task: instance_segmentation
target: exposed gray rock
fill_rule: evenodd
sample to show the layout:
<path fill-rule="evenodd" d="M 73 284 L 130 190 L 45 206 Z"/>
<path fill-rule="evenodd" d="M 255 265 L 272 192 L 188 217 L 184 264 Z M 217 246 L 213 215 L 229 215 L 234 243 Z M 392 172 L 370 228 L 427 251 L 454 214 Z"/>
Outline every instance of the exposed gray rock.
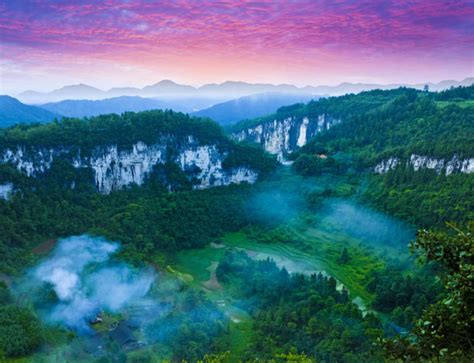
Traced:
<path fill-rule="evenodd" d="M 319 133 L 341 122 L 341 120 L 325 114 L 312 118 L 306 117 L 301 118 L 291 117 L 281 120 L 275 120 L 267 122 L 233 133 L 232 136 L 236 141 L 246 141 L 260 144 L 268 152 L 272 154 L 278 155 L 278 159 L 282 161 L 286 155 L 305 145 L 308 141 Z"/>
<path fill-rule="evenodd" d="M 64 156 L 69 159 L 75 168 L 85 168 L 89 167 L 93 169 L 97 188 L 102 193 L 106 194 L 134 183 L 139 185 L 143 184 L 149 174 L 157 164 L 163 164 L 166 160 L 168 152 L 165 139 L 150 146 L 140 141 L 133 145 L 131 149 L 121 150 L 115 145 L 95 148 L 90 156 L 81 156 L 81 152 L 74 152 L 70 149 L 40 149 L 27 152 L 24 148 L 8 149 L 4 151 L 0 158 L 0 162 L 9 163 L 29 176 L 35 176 L 44 172 L 50 168 L 53 160 L 59 156 Z M 198 182 L 194 188 L 205 188 L 213 186 L 245 182 L 254 183 L 257 179 L 258 173 L 246 167 L 240 167 L 229 170 L 222 167 L 222 163 L 227 154 L 219 151 L 216 145 L 200 145 L 190 136 L 188 142 L 182 145 L 174 160 L 185 172 L 193 169 L 193 176 Z"/>
<path fill-rule="evenodd" d="M 457 155 L 455 155 L 449 160 L 422 155 L 412 154 L 407 162 L 408 165 L 412 166 L 415 171 L 423 169 L 430 169 L 435 170 L 437 174 L 444 172 L 446 176 L 457 172 L 469 174 L 474 172 L 474 158 L 459 159 Z M 389 159 L 383 160 L 374 167 L 374 171 L 379 174 L 387 173 L 388 171 L 396 168 L 401 162 L 399 158 L 391 157 Z"/>

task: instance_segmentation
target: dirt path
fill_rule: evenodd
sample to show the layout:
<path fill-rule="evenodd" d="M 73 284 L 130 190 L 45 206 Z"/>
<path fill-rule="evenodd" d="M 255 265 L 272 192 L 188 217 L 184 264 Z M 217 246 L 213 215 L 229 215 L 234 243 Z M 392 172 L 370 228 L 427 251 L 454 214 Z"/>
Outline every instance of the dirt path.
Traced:
<path fill-rule="evenodd" d="M 223 289 L 217 278 L 216 273 L 216 269 L 218 265 L 218 261 L 212 261 L 211 265 L 206 269 L 211 272 L 210 273 L 210 279 L 204 282 L 203 281 L 203 286 L 211 290 Z"/>

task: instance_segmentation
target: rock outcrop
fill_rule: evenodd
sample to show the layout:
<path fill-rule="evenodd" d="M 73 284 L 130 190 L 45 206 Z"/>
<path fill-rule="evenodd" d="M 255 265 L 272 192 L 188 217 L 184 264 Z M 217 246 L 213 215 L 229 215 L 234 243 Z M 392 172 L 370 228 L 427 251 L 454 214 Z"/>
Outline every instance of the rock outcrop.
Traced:
<path fill-rule="evenodd" d="M 469 174 L 474 172 L 474 158 L 469 158 L 461 159 L 455 154 L 450 160 L 421 155 L 412 154 L 406 162 L 409 165 L 416 171 L 423 169 L 430 169 L 435 170 L 437 174 L 444 172 L 446 176 L 455 173 L 462 173 Z M 375 166 L 374 171 L 379 174 L 383 174 L 395 168 L 402 163 L 402 159 L 395 157 L 390 157 L 389 159 L 383 160 Z"/>
<path fill-rule="evenodd" d="M 238 141 L 246 141 L 259 144 L 269 153 L 277 155 L 279 160 L 283 160 L 284 156 L 305 145 L 308 141 L 319 133 L 341 122 L 341 120 L 326 114 L 323 114 L 316 117 L 290 117 L 279 120 L 277 119 L 270 121 L 232 133 L 232 138 Z"/>
<path fill-rule="evenodd" d="M 94 171 L 95 184 L 100 192 L 106 194 L 134 183 L 139 185 L 143 184 L 156 165 L 171 161 L 175 163 L 196 183 L 194 187 L 199 189 L 214 186 L 245 182 L 252 183 L 257 180 L 258 173 L 250 168 L 243 166 L 227 169 L 222 164 L 227 155 L 226 151 L 220 151 L 216 145 L 201 145 L 190 136 L 187 141 L 171 152 L 168 146 L 172 140 L 161 140 L 154 144 L 148 145 L 142 142 L 138 142 L 126 149 L 119 149 L 116 145 L 98 146 L 86 155 L 80 151 L 66 148 L 54 149 L 26 149 L 22 147 L 4 150 L 0 157 L 0 162 L 12 164 L 19 170 L 30 176 L 35 176 L 48 170 L 56 158 L 60 157 L 69 161 L 76 168 L 90 168 Z"/>

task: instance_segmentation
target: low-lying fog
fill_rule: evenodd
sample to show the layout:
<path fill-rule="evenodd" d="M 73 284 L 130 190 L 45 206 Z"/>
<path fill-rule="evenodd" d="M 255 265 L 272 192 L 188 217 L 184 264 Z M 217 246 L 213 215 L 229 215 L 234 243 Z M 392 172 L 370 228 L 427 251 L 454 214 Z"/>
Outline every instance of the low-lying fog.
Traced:
<path fill-rule="evenodd" d="M 39 304 L 41 317 L 47 322 L 56 323 L 75 330 L 80 333 L 91 332 L 90 323 L 102 311 L 112 313 L 117 312 L 129 304 L 145 296 L 156 278 L 151 270 L 133 268 L 122 262 L 114 261 L 113 256 L 119 249 L 119 243 L 109 242 L 102 238 L 83 235 L 59 240 L 53 252 L 36 267 L 29 271 L 23 282 L 18 286 L 18 290 L 23 292 L 27 291 L 32 292 L 41 289 L 45 291 L 54 291 L 54 295 L 43 304 Z M 35 300 L 35 296 L 30 297 Z"/>
<path fill-rule="evenodd" d="M 402 221 L 353 202 L 341 199 L 334 199 L 326 201 L 318 214 L 318 219 L 321 225 L 330 226 L 331 229 L 336 229 L 364 242 L 375 247 L 390 247 L 407 249 L 408 242 L 413 239 L 415 235 L 415 230 Z"/>

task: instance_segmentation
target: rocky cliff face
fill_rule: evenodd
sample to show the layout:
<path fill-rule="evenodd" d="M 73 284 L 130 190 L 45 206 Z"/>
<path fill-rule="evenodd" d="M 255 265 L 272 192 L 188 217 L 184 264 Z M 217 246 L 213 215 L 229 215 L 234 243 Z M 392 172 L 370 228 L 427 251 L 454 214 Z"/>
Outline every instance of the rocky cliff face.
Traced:
<path fill-rule="evenodd" d="M 236 141 L 246 141 L 256 143 L 262 145 L 267 152 L 278 155 L 279 160 L 283 160 L 284 156 L 294 151 L 298 148 L 305 145 L 309 140 L 319 133 L 329 128 L 342 121 L 327 114 L 323 114 L 313 118 L 307 117 L 300 118 L 291 117 L 281 120 L 275 120 L 268 122 L 233 133 L 232 136 Z"/>
<path fill-rule="evenodd" d="M 200 145 L 190 136 L 187 142 L 173 152 L 172 157 L 165 140 L 149 145 L 139 141 L 129 149 L 121 150 L 115 145 L 95 148 L 89 156 L 83 156 L 80 151 L 65 148 L 59 149 L 48 149 L 26 150 L 21 147 L 5 150 L 0 157 L 0 162 L 12 164 L 19 170 L 30 176 L 35 176 L 48 170 L 55 158 L 61 157 L 69 160 L 75 168 L 92 168 L 97 188 L 100 192 L 106 194 L 133 183 L 142 185 L 156 164 L 164 164 L 169 157 L 191 178 L 197 182 L 194 188 L 205 188 L 213 186 L 245 182 L 254 183 L 258 176 L 257 172 L 246 167 L 238 167 L 230 169 L 223 169 L 222 163 L 226 156 L 226 152 L 220 152 L 216 145 Z"/>
<path fill-rule="evenodd" d="M 474 172 L 474 158 L 460 159 L 455 155 L 450 160 L 438 158 L 440 159 L 427 156 L 412 154 L 406 162 L 408 165 L 412 166 L 415 171 L 422 169 L 433 169 L 439 174 L 443 172 L 447 175 L 458 172 L 469 174 Z M 400 158 L 392 157 L 382 161 L 374 167 L 374 171 L 379 174 L 387 173 L 388 171 L 396 168 L 402 161 Z"/>

